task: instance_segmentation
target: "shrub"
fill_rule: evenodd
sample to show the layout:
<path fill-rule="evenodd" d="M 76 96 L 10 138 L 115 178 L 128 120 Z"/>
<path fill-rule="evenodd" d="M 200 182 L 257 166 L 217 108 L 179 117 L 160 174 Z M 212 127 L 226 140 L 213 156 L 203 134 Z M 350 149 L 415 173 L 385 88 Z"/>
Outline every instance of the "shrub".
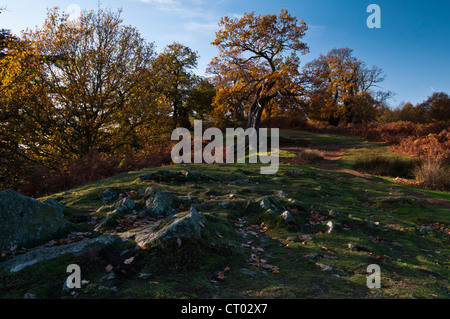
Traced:
<path fill-rule="evenodd" d="M 324 152 L 320 151 L 316 149 L 301 149 L 298 153 L 297 151 L 295 158 L 290 161 L 290 163 L 295 165 L 296 164 L 303 163 L 312 164 L 317 162 L 323 160 L 325 156 Z"/>
<path fill-rule="evenodd" d="M 67 166 L 58 170 L 54 171 L 42 166 L 35 166 L 28 169 L 25 173 L 18 191 L 27 196 L 38 197 L 84 185 L 106 178 L 114 176 L 124 172 L 152 167 L 158 167 L 171 162 L 170 152 L 170 148 L 161 148 L 160 151 L 155 151 L 151 154 L 137 154 L 125 156 L 112 155 L 94 151 L 81 158 L 71 160 Z"/>
<path fill-rule="evenodd" d="M 433 158 L 427 158 L 420 163 L 413 171 L 416 180 L 422 183 L 426 186 L 434 188 L 441 188 L 450 189 L 450 166 L 446 164 L 441 160 Z"/>

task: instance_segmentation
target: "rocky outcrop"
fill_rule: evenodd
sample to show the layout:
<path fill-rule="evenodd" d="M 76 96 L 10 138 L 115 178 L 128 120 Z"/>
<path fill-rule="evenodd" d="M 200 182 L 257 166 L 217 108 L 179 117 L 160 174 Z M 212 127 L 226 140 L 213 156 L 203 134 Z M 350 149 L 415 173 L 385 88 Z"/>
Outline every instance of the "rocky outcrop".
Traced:
<path fill-rule="evenodd" d="M 39 244 L 51 239 L 58 233 L 62 231 L 69 223 L 64 217 L 63 213 L 65 206 L 53 199 L 42 202 L 32 198 L 24 196 L 12 190 L 0 191 L 0 250 L 6 250 L 15 245 L 20 245 Z"/>
<path fill-rule="evenodd" d="M 105 207 L 100 208 L 100 210 L 109 210 L 107 216 L 96 226 L 95 231 L 99 231 L 112 226 L 117 222 L 117 220 L 129 213 L 131 213 L 135 206 L 135 204 L 133 200 L 127 197 L 125 197 L 113 205 Z"/>
<path fill-rule="evenodd" d="M 41 261 L 55 259 L 61 256 L 69 254 L 80 255 L 88 249 L 95 247 L 109 245 L 119 238 L 109 235 L 104 235 L 99 237 L 91 239 L 87 239 L 74 243 L 65 245 L 50 247 L 44 247 L 29 251 L 23 254 L 15 256 L 0 264 L 0 269 L 4 269 L 11 272 L 18 272 L 25 268 Z"/>
<path fill-rule="evenodd" d="M 144 214 L 149 214 L 147 213 L 153 214 L 157 216 L 170 216 L 179 212 L 173 207 L 176 197 L 175 195 L 166 193 L 159 190 L 154 190 L 147 198 L 145 204 Z"/>
<path fill-rule="evenodd" d="M 156 223 L 139 230 L 133 230 L 126 233 L 121 236 L 124 239 L 134 237 L 135 243 L 141 247 L 145 247 L 155 242 L 164 241 L 171 239 L 194 238 L 201 238 L 201 230 L 206 220 L 204 215 L 196 210 L 195 207 L 191 207 L 188 212 L 180 213 L 159 221 Z"/>

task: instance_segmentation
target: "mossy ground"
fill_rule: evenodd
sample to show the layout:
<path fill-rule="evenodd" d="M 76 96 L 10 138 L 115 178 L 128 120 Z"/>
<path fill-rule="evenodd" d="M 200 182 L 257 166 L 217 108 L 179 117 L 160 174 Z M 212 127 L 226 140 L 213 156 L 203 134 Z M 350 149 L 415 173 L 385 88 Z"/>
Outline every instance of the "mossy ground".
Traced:
<path fill-rule="evenodd" d="M 94 230 L 87 223 L 93 215 L 103 218 L 104 212 L 96 212 L 102 203 L 98 195 L 111 186 L 124 191 L 134 190 L 138 192 L 145 186 L 152 186 L 184 198 L 190 193 L 198 200 L 197 210 L 205 214 L 207 221 L 200 241 L 183 240 L 180 247 L 175 241 L 137 250 L 130 241 L 120 243 L 107 249 L 92 250 L 79 257 L 65 256 L 59 259 L 36 264 L 14 274 L 0 274 L 0 298 L 22 298 L 26 292 L 41 298 L 75 297 L 62 291 L 68 264 L 80 264 L 83 279 L 87 281 L 75 296 L 82 298 L 449 298 L 450 262 L 449 237 L 440 229 L 422 236 L 418 230 L 424 225 L 439 223 L 442 229 L 450 227 L 450 193 L 431 191 L 395 183 L 392 179 L 349 172 L 355 157 L 362 150 L 384 153 L 388 152 L 386 146 L 367 142 L 359 138 L 331 133 L 311 133 L 282 130 L 282 137 L 295 137 L 310 141 L 312 147 L 341 149 L 342 153 L 339 161 L 325 161 L 315 164 L 281 165 L 277 174 L 269 176 L 261 175 L 257 164 L 197 164 L 163 167 L 171 171 L 185 170 L 202 172 L 212 178 L 197 182 L 179 183 L 161 183 L 138 180 L 141 174 L 159 170 L 151 169 L 127 173 L 51 196 L 68 206 L 67 218 L 83 230 Z M 297 226 L 287 226 L 281 220 L 267 214 L 245 210 L 247 202 L 272 194 L 278 190 L 282 190 L 301 204 L 302 208 L 292 211 Z M 249 265 L 252 251 L 240 245 L 250 240 L 261 249 L 260 256 L 279 268 L 279 274 Z M 267 232 L 244 237 L 237 233 L 234 222 L 247 215 L 247 225 L 260 225 L 263 221 L 267 227 Z M 381 267 L 381 289 L 370 289 L 366 287 L 367 268 L 372 263 Z M 308 222 L 312 209 L 327 217 L 323 224 L 312 225 Z M 115 279 L 106 280 L 106 265 L 113 265 L 116 272 Z M 332 220 L 336 227 L 331 233 L 326 233 L 325 223 Z M 331 218 L 327 213 L 332 209 L 342 211 L 341 215 Z M 316 263 L 332 266 L 332 273 L 323 271 Z M 281 152 L 283 157 L 292 158 L 295 150 Z M 228 267 L 223 280 L 217 280 L 217 272 L 222 272 Z M 136 257 L 131 265 L 124 265 L 124 259 Z M 364 249 L 349 250 L 349 242 Z M 225 201 L 232 204 L 223 208 L 218 204 Z M 298 170 L 298 175 L 291 176 L 288 170 Z M 431 202 L 426 198 L 436 198 L 439 202 Z M 304 257 L 316 254 L 315 258 Z"/>

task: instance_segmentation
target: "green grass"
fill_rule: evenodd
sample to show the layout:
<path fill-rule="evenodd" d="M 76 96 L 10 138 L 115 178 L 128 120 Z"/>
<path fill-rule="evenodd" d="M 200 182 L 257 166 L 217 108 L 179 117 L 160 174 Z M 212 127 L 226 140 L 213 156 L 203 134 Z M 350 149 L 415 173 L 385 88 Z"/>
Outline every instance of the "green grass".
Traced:
<path fill-rule="evenodd" d="M 202 239 L 197 241 L 184 240 L 180 247 L 174 242 L 154 245 L 145 250 L 135 251 L 130 241 L 118 244 L 107 251 L 91 251 L 86 256 L 62 258 L 33 265 L 16 274 L 0 273 L 0 298 L 21 298 L 27 292 L 42 298 L 53 297 L 74 298 L 61 292 L 62 285 L 68 274 L 64 271 L 68 264 L 77 263 L 81 266 L 83 278 L 90 281 L 78 292 L 79 297 L 90 298 L 449 298 L 450 262 L 449 236 L 437 231 L 424 235 L 419 234 L 420 226 L 435 223 L 450 227 L 450 210 L 437 203 L 426 201 L 413 195 L 417 193 L 442 200 L 450 201 L 450 194 L 397 184 L 391 178 L 367 178 L 336 170 L 325 170 L 307 164 L 281 165 L 277 174 L 272 176 L 260 175 L 258 164 L 193 164 L 163 167 L 172 171 L 187 170 L 203 172 L 212 178 L 196 183 L 161 183 L 139 180 L 139 175 L 159 170 L 155 168 L 123 174 L 51 196 L 69 207 L 67 217 L 80 227 L 87 227 L 86 222 L 102 204 L 98 195 L 110 187 L 117 187 L 124 191 L 140 190 L 145 186 L 154 186 L 183 198 L 190 192 L 198 201 L 197 210 L 205 214 L 207 222 L 202 232 Z M 342 161 L 331 166 L 346 168 L 363 149 L 384 154 L 386 147 L 349 136 L 289 131 L 281 131 L 283 136 L 307 139 L 315 146 L 339 145 L 345 150 Z M 246 203 L 271 194 L 280 189 L 301 204 L 302 209 L 291 212 L 298 223 L 295 227 L 285 225 L 281 220 L 258 211 L 245 211 Z M 250 265 L 251 250 L 240 245 L 249 240 L 265 250 L 259 254 L 270 263 L 280 268 L 280 274 L 275 274 Z M 107 275 L 104 268 L 109 264 L 120 264 L 132 255 L 137 257 L 129 274 L 108 282 L 101 278 Z M 244 238 L 235 232 L 234 221 L 247 215 L 248 225 L 269 225 L 265 235 Z M 312 225 L 308 223 L 311 207 L 326 217 L 331 209 L 342 211 L 341 216 L 327 217 L 324 223 L 332 220 L 336 227 L 331 234 L 326 233 L 326 224 Z M 382 268 L 382 289 L 371 290 L 366 287 L 367 266 L 376 263 Z M 230 267 L 223 281 L 214 280 L 216 273 Z M 325 264 L 333 268 L 333 273 L 325 273 L 316 263 Z M 349 250 L 349 242 L 363 247 L 365 251 Z M 230 208 L 221 208 L 218 203 L 228 201 L 234 205 Z M 311 237 L 303 243 L 298 237 L 306 235 Z M 298 176 L 289 175 L 289 170 L 298 170 Z M 318 254 L 315 259 L 304 258 L 309 254 Z M 99 289 L 102 285 L 117 289 Z M 207 195 L 212 188 L 217 195 Z M 407 199 L 401 202 L 397 200 L 399 196 Z M 138 275 L 149 274 L 144 280 Z M 235 197 L 230 199 L 230 192 L 235 193 Z M 289 152 L 282 155 L 293 157 Z M 240 181 L 234 185 L 229 182 Z"/>
<path fill-rule="evenodd" d="M 397 156 L 373 155 L 361 155 L 356 158 L 353 165 L 354 169 L 377 175 L 388 176 L 393 177 L 412 178 L 414 174 L 413 175 L 413 171 L 417 164 L 417 162 L 411 159 L 404 158 Z"/>

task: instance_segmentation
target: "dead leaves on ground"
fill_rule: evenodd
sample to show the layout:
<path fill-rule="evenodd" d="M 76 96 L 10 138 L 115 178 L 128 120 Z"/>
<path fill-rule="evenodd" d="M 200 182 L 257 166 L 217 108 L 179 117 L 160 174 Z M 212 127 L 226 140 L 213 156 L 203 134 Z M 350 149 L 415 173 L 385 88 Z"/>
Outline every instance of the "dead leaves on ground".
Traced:
<path fill-rule="evenodd" d="M 217 274 L 214 279 L 211 280 L 212 283 L 217 283 L 217 280 L 222 281 L 226 279 L 225 273 L 229 272 L 231 270 L 228 266 L 222 271 L 217 272 Z"/>
<path fill-rule="evenodd" d="M 60 239 L 53 239 L 42 245 L 31 248 L 20 248 L 19 250 L 17 245 L 12 245 L 9 250 L 3 251 L 0 252 L 1 257 L 5 257 L 10 255 L 21 254 L 41 248 L 59 246 L 76 243 L 85 239 L 91 234 L 87 232 L 73 232 L 69 234 L 68 233 L 67 237 Z"/>
<path fill-rule="evenodd" d="M 266 260 L 255 254 L 252 254 L 251 257 L 252 263 L 251 261 L 250 265 L 261 268 L 267 270 L 268 270 L 275 274 L 278 274 L 280 269 L 279 267 L 269 264 Z"/>
<path fill-rule="evenodd" d="M 125 216 L 121 219 L 118 220 L 118 225 L 115 230 L 117 232 L 125 232 L 129 230 L 137 228 L 151 224 L 157 221 L 154 219 L 150 219 L 142 217 L 139 216 L 134 214 L 130 214 Z"/>
<path fill-rule="evenodd" d="M 242 247 L 251 249 L 252 253 L 251 256 L 251 261 L 250 265 L 264 269 L 270 271 L 271 273 L 278 274 L 280 269 L 276 266 L 269 264 L 268 261 L 257 254 L 262 253 L 265 251 L 262 247 L 257 246 L 254 240 L 249 240 L 241 244 Z M 268 226 L 263 222 L 258 225 L 249 225 L 245 216 L 244 218 L 240 218 L 234 221 L 234 226 L 237 233 L 244 237 L 251 235 L 258 238 L 268 230 Z"/>
<path fill-rule="evenodd" d="M 326 219 L 326 216 L 322 215 L 319 211 L 312 209 L 310 214 L 309 221 L 308 220 L 309 224 L 310 224 L 314 226 L 317 225 L 321 225 L 324 220 Z"/>

